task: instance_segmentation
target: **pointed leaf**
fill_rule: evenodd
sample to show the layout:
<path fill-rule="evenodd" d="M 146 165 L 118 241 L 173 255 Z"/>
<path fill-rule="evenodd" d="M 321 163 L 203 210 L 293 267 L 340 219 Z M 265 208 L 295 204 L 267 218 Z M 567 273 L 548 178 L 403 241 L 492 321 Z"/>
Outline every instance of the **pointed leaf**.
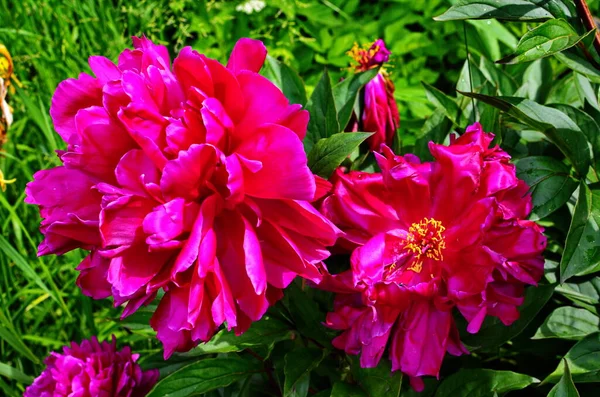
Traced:
<path fill-rule="evenodd" d="M 284 397 L 306 397 L 308 390 L 308 383 L 310 376 L 310 372 L 317 367 L 324 357 L 325 351 L 318 348 L 298 348 L 287 353 L 285 357 L 285 363 L 284 372 L 285 376 L 284 387 Z"/>
<path fill-rule="evenodd" d="M 506 64 L 512 64 L 528 62 L 549 56 L 572 47 L 589 34 L 596 33 L 592 30 L 581 37 L 567 21 L 560 19 L 552 19 L 527 32 L 521 39 L 514 53 L 496 62 Z"/>
<path fill-rule="evenodd" d="M 373 133 L 356 132 L 354 133 L 338 133 L 331 136 L 326 139 L 319 140 L 308 154 L 308 165 L 313 173 L 322 177 L 328 179 L 335 169 L 365 140 Z"/>
<path fill-rule="evenodd" d="M 305 88 L 303 83 L 297 72 L 287 65 L 268 55 L 266 61 L 261 71 L 262 74 L 280 88 L 288 100 L 293 104 L 300 104 L 304 105 L 307 101 Z"/>
<path fill-rule="evenodd" d="M 585 275 L 599 270 L 600 260 L 600 187 L 598 184 L 588 186 L 584 182 L 580 182 L 579 195 L 567 237 L 563 254 L 560 264 L 560 281 L 562 283 L 571 277 L 577 275 Z"/>
<path fill-rule="evenodd" d="M 577 181 L 570 176 L 570 167 L 551 157 L 536 156 L 534 157 L 527 157 L 518 161 L 517 166 L 517 176 L 526 182 L 530 189 L 533 207 L 530 219 L 535 220 L 543 218 L 563 206 L 569 199 L 578 186 Z"/>
<path fill-rule="evenodd" d="M 337 112 L 333 95 L 330 77 L 326 69 L 314 90 L 306 106 L 310 114 L 310 119 L 308 124 L 306 136 L 303 141 L 306 153 L 310 152 L 316 142 L 340 132 L 340 128 L 337 117 Z"/>
<path fill-rule="evenodd" d="M 567 365 L 570 371 L 573 381 L 577 383 L 600 382 L 600 333 L 594 333 L 577 342 L 566 354 L 563 361 L 561 361 L 556 370 L 545 379 L 543 383 L 550 382 L 554 383 L 559 381 L 564 373 Z"/>
<path fill-rule="evenodd" d="M 523 389 L 532 384 L 540 381 L 530 376 L 509 371 L 497 371 L 485 369 L 472 369 L 468 370 L 462 369 L 444 380 L 435 393 L 435 397 L 487 397 L 494 393 L 502 394 L 510 391 Z"/>
<path fill-rule="evenodd" d="M 356 101 L 359 91 L 378 74 L 379 69 L 372 69 L 367 71 L 355 74 L 334 86 L 333 93 L 337 111 L 337 115 L 340 129 L 344 129 L 347 125 L 351 117 L 354 105 Z"/>
<path fill-rule="evenodd" d="M 351 385 L 347 383 L 337 382 L 332 389 L 330 397 L 370 397 L 357 385 Z"/>
<path fill-rule="evenodd" d="M 444 13 L 434 19 L 438 21 L 460 20 L 471 19 L 493 19 L 515 21 L 541 21 L 554 18 L 565 18 L 575 15 L 574 7 L 569 7 L 561 2 L 542 0 L 461 0 Z"/>
<path fill-rule="evenodd" d="M 597 332 L 600 328 L 600 318 L 587 310 L 583 309 L 565 306 L 566 307 L 560 307 L 553 311 L 531 339 L 560 338 L 574 340 L 579 340 L 590 334 Z"/>
<path fill-rule="evenodd" d="M 451 120 L 456 124 L 461 125 L 461 119 L 462 111 L 459 106 L 455 101 L 455 100 L 436 88 L 424 82 L 422 82 L 423 87 L 425 88 L 428 99 L 438 108 L 442 109 L 447 117 Z"/>
<path fill-rule="evenodd" d="M 558 383 L 552 388 L 547 397 L 578 397 L 580 396 L 573 382 L 567 363 L 565 361 L 565 366 L 563 375 Z"/>
<path fill-rule="evenodd" d="M 458 91 L 463 95 L 477 99 L 497 108 L 545 135 L 547 139 L 556 145 L 570 161 L 580 176 L 585 176 L 588 171 L 591 159 L 589 146 L 584 134 L 574 121 L 565 114 L 556 109 L 538 104 L 527 99 L 512 97 L 494 97 L 481 94 Z"/>
<path fill-rule="evenodd" d="M 260 321 L 252 323 L 251 327 L 241 335 L 237 336 L 233 331 L 222 330 L 215 335 L 209 342 L 200 344 L 189 352 L 184 354 L 186 356 L 194 356 L 207 354 L 220 353 L 238 352 L 250 347 L 265 345 L 271 345 L 279 341 L 288 340 L 292 337 L 292 332 L 288 325 L 270 316 L 265 316 Z"/>
<path fill-rule="evenodd" d="M 183 397 L 199 395 L 231 384 L 247 377 L 254 373 L 262 371 L 262 363 L 254 359 L 245 359 L 235 356 L 224 357 L 205 359 L 195 362 L 180 369 L 167 376 L 159 381 L 150 392 L 147 397 Z"/>

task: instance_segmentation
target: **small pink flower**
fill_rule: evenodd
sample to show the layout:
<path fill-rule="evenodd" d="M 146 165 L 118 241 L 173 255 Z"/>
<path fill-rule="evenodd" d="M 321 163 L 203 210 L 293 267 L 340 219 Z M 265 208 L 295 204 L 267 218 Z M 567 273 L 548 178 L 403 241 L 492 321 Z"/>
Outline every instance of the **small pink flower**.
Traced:
<path fill-rule="evenodd" d="M 486 316 L 495 316 L 508 326 L 519 317 L 518 306 L 522 304 L 525 284 L 535 285 L 542 276 L 546 241 L 539 226 L 525 219 L 531 210 L 531 201 L 526 184 L 516 177 L 514 165 L 509 163 L 510 156 L 498 147 L 489 147 L 494 135 L 484 133 L 478 123 L 448 146 L 429 144 L 435 162 L 421 163 L 414 155 L 397 156 L 385 145 L 381 154 L 376 154 L 382 174 L 355 172 L 344 174 L 339 169 L 333 180 L 333 193 L 323 201 L 322 211 L 347 234 L 339 246 L 352 250 L 351 270 L 326 278 L 319 287 L 338 292 L 334 310 L 327 318 L 327 325 L 344 332 L 333 341 L 334 345 L 352 354 L 361 354 L 362 367 L 376 366 L 388 345 L 393 371 L 399 370 L 411 377 L 414 388 L 422 388 L 421 375 L 438 375 L 445 351 L 456 356 L 467 352 L 460 341 L 452 315 L 454 306 L 468 320 L 468 332 L 477 333 Z"/>
<path fill-rule="evenodd" d="M 371 150 L 379 151 L 382 144 L 392 145 L 400 121 L 398 109 L 394 96 L 394 85 L 385 70 L 382 67 L 377 76 L 367 83 L 364 89 L 364 109 L 361 119 L 363 132 L 375 132 L 367 141 Z M 357 63 L 355 70 L 361 72 L 377 67 L 381 67 L 384 63 L 388 62 L 391 52 L 386 48 L 383 40 L 378 38 L 368 49 L 360 48 L 356 43 L 349 54 Z M 359 130 L 357 125 L 350 129 Z"/>
<path fill-rule="evenodd" d="M 50 110 L 57 131 L 67 144 L 67 150 L 58 154 L 65 165 L 37 173 L 27 189 L 27 202 L 39 205 L 43 219 L 41 229 L 45 236 L 38 254 L 61 254 L 78 247 L 92 251 L 78 268 L 81 272 L 78 283 L 85 293 L 97 299 L 113 295 L 116 306 L 127 302 L 124 317 L 153 300 L 160 289 L 166 291 L 151 321 L 165 347 L 165 357 L 176 350 L 183 351 L 211 338 L 221 323 L 241 334 L 283 295 L 281 291 L 298 275 L 317 282 L 322 278 L 317 265 L 330 255 L 326 248 L 335 242 L 339 230 L 308 203 L 318 196 L 314 174 L 309 171 L 301 140 L 305 135 L 309 114 L 298 105 L 291 105 L 280 90 L 258 73 L 267 55 L 262 42 L 242 38 L 236 45 L 226 67 L 186 46 L 171 64 L 167 49 L 144 38 L 133 38 L 135 49 L 122 52 L 117 65 L 102 57 L 90 57 L 90 66 L 96 77 L 83 74 L 58 85 Z"/>
<path fill-rule="evenodd" d="M 72 342 L 70 347 L 63 347 L 63 354 L 53 352 L 45 360 L 46 368 L 25 391 L 24 397 L 142 397 L 146 395 L 158 380 L 159 374 L 158 370 L 143 371 L 137 362 L 139 354 L 132 354 L 128 346 L 118 352 L 116 348 L 116 340 L 113 336 L 112 343 L 105 342 L 99 343 L 95 336 L 89 340 L 84 340 L 79 344 Z"/>

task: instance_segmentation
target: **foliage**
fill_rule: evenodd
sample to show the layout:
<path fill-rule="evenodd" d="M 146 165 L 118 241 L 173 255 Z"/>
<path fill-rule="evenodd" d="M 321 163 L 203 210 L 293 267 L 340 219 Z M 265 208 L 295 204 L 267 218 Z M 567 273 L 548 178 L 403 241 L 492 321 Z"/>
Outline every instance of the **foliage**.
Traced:
<path fill-rule="evenodd" d="M 479 334 L 463 338 L 473 355 L 446 359 L 440 381 L 428 378 L 423 396 L 492 395 L 562 396 L 591 395 L 600 381 L 600 104 L 600 56 L 594 46 L 595 34 L 582 24 L 574 1 L 508 0 L 411 1 L 405 0 L 379 2 L 274 0 L 262 10 L 247 14 L 239 8 L 244 2 L 178 0 L 166 3 L 155 0 L 101 2 L 90 0 L 77 2 L 0 0 L 0 41 L 12 52 L 18 80 L 9 99 L 16 117 L 0 159 L 0 170 L 18 180 L 0 195 L 0 389 L 5 396 L 18 396 L 43 366 L 41 358 L 70 341 L 96 335 L 103 341 L 113 334 L 142 354 L 142 366 L 161 369 L 162 380 L 150 395 L 263 396 L 416 396 L 399 374 L 391 374 L 387 360 L 374 369 L 361 369 L 356 359 L 332 348 L 330 340 L 336 334 L 320 325 L 332 304 L 330 295 L 294 282 L 286 292 L 286 298 L 240 338 L 222 330 L 211 342 L 165 361 L 148 323 L 152 305 L 123 322 L 109 301 L 92 301 L 75 288 L 76 266 L 83 254 L 75 251 L 62 257 L 36 257 L 39 218 L 35 208 L 23 204 L 24 186 L 35 171 L 58 164 L 53 151 L 61 148 L 48 115 L 49 100 L 58 82 L 88 69 L 87 56 L 100 53 L 112 59 L 127 45 L 129 36 L 143 33 L 177 51 L 187 44 L 223 61 L 238 37 L 247 36 L 264 40 L 271 55 L 262 73 L 279 86 L 292 102 L 305 104 L 312 114 L 305 146 L 313 172 L 327 178 L 340 163 L 353 169 L 374 169 L 362 143 L 369 135 L 365 133 L 342 134 L 356 103 L 357 93 L 374 73 L 349 76 L 347 51 L 354 42 L 365 43 L 383 37 L 393 53 L 391 74 L 402 119 L 395 147 L 427 160 L 427 141 L 444 142 L 452 132 L 462 132 L 468 123 L 477 119 L 516 160 L 519 177 L 529 184 L 534 206 L 531 218 L 547 228 L 546 279 L 539 288 L 529 288 L 519 321 L 509 327 L 488 319 Z M 599 1 L 588 1 L 593 13 L 600 14 Z"/>

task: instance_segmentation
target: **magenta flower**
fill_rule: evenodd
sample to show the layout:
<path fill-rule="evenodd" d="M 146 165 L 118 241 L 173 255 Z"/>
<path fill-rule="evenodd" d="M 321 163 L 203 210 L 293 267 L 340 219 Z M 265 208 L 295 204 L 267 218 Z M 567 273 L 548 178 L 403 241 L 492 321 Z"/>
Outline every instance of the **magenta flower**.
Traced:
<path fill-rule="evenodd" d="M 51 113 L 57 131 L 69 146 L 59 154 L 64 166 L 38 172 L 27 188 L 27 202 L 40 205 L 44 238 L 38 254 L 60 254 L 79 247 L 92 251 L 78 268 L 81 272 L 78 282 L 84 293 L 98 299 L 113 295 L 116 306 L 127 302 L 124 317 L 153 300 L 160 289 L 166 291 L 151 321 L 165 347 L 165 356 L 189 349 L 200 341 L 208 341 L 222 323 L 240 335 L 282 296 L 282 291 L 297 275 L 317 282 L 322 278 L 317 265 L 329 255 L 326 247 L 334 243 L 340 231 L 309 204 L 316 195 L 315 178 L 308 168 L 302 142 L 310 115 L 298 105 L 291 105 L 277 87 L 257 73 L 265 60 L 266 50 L 261 42 L 249 39 L 238 40 L 226 67 L 187 47 L 182 50 L 171 66 L 168 50 L 144 38 L 133 38 L 135 49 L 123 51 L 116 66 L 104 57 L 90 57 L 90 66 L 97 77 L 84 74 L 59 84 L 52 102 Z"/>
<path fill-rule="evenodd" d="M 364 107 L 361 119 L 363 132 L 375 132 L 367 141 L 371 150 L 379 151 L 382 144 L 392 145 L 400 121 L 398 109 L 394 96 L 394 85 L 385 70 L 381 68 L 377 76 L 367 83 L 364 89 Z M 349 54 L 357 63 L 355 70 L 360 72 L 381 66 L 388 61 L 391 53 L 386 47 L 383 39 L 377 39 L 368 49 L 359 47 L 356 43 Z"/>
<path fill-rule="evenodd" d="M 531 209 L 531 201 L 526 184 L 517 178 L 509 155 L 496 146 L 489 148 L 494 135 L 485 133 L 477 123 L 462 136 L 447 146 L 430 143 L 430 150 L 436 161 L 421 164 L 414 155 L 396 156 L 386 145 L 377 157 L 382 174 L 338 171 L 334 178 L 333 194 L 323 201 L 323 212 L 346 233 L 341 245 L 354 250 L 351 257 L 351 270 L 325 278 L 320 287 L 337 292 L 334 311 L 327 316 L 327 326 L 345 331 L 333 341 L 335 346 L 352 354 L 361 354 L 361 365 L 368 368 L 377 365 L 387 345 L 393 371 L 399 370 L 410 376 L 415 389 L 422 389 L 421 375 L 437 376 L 446 351 L 454 355 L 468 353 L 460 341 L 452 315 L 454 306 L 468 320 L 468 332 L 477 333 L 486 316 L 495 316 L 508 326 L 519 317 L 518 306 L 522 303 L 525 284 L 535 285 L 542 275 L 544 261 L 541 254 L 547 244 L 541 228 L 526 219 Z"/>
<path fill-rule="evenodd" d="M 116 348 L 116 340 L 113 335 L 112 343 L 105 342 L 99 343 L 96 337 L 83 341 L 79 344 L 72 342 L 70 347 L 63 347 L 63 354 L 53 352 L 45 360 L 46 368 L 25 391 L 24 397 L 142 397 L 146 395 L 158 380 L 159 374 L 158 370 L 143 371 L 137 362 L 139 354 L 132 354 L 128 346 L 118 352 Z"/>

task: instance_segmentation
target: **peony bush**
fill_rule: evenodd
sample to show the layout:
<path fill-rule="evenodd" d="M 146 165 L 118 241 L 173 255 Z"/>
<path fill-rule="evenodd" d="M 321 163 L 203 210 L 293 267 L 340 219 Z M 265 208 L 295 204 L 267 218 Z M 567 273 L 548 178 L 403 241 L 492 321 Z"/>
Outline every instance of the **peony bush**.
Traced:
<path fill-rule="evenodd" d="M 119 351 L 116 340 L 99 342 L 95 334 L 45 358 L 45 368 L 24 391 L 24 396 L 295 396 L 450 396 L 527 395 L 570 396 L 585 395 L 600 381 L 598 295 L 600 196 L 598 170 L 600 151 L 600 40 L 585 2 L 493 1 L 461 0 L 436 19 L 440 21 L 489 20 L 528 22 L 529 28 L 503 59 L 488 59 L 484 53 L 468 54 L 454 96 L 424 83 L 423 88 L 435 109 L 416 136 L 404 135 L 393 81 L 394 55 L 389 44 L 379 38 L 350 47 L 344 76 L 335 82 L 326 69 L 306 99 L 304 83 L 292 68 L 268 55 L 263 41 L 242 37 L 235 44 L 227 62 L 211 58 L 199 48 L 184 47 L 176 55 L 145 36 L 133 37 L 132 48 L 123 49 L 115 62 L 103 56 L 89 57 L 90 73 L 60 82 L 49 107 L 53 126 L 66 146 L 56 152 L 60 165 L 37 171 L 25 189 L 25 203 L 39 207 L 41 240 L 37 255 L 64 255 L 72 251 L 82 253 L 76 283 L 82 294 L 97 300 L 108 300 L 120 311 L 122 327 L 151 351 L 133 354 L 125 342 Z M 553 88 L 531 78 L 539 69 L 558 66 L 564 78 Z"/>

